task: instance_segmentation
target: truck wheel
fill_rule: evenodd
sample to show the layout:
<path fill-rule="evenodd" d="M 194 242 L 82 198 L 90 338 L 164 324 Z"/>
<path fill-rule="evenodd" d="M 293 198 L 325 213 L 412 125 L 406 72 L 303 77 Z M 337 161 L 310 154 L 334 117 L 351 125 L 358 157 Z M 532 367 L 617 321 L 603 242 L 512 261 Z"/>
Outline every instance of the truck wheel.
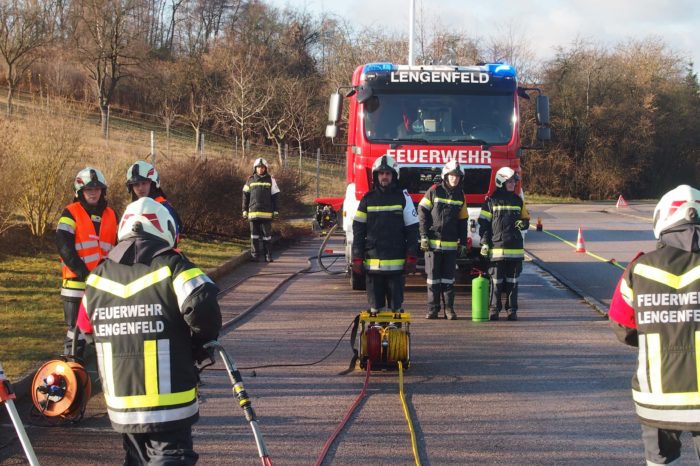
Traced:
<path fill-rule="evenodd" d="M 366 279 L 364 274 L 357 274 L 351 271 L 350 275 L 352 290 L 366 290 Z"/>

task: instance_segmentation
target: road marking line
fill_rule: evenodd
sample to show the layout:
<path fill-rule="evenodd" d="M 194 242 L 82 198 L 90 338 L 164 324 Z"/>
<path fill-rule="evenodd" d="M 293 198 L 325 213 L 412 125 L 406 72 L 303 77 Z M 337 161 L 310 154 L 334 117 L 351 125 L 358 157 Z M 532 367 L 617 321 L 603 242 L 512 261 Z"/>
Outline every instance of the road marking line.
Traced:
<path fill-rule="evenodd" d="M 607 259 L 596 254 L 592 253 L 588 251 L 584 253 L 602 262 L 605 262 L 615 266 L 625 271 L 625 267 L 622 266 L 615 261 L 611 259 Z M 547 230 L 544 229 L 541 231 L 561 241 L 575 249 L 578 247 L 575 244 Z M 529 228 L 534 229 L 532 226 Z"/>

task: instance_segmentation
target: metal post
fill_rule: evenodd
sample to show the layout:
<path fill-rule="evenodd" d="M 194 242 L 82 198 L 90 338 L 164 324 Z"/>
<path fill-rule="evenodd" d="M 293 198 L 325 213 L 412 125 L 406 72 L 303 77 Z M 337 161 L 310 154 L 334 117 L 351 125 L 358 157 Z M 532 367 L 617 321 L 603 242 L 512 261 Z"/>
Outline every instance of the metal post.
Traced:
<path fill-rule="evenodd" d="M 15 395 L 9 381 L 6 377 L 0 362 L 0 404 L 5 404 L 23 448 L 25 455 L 31 466 L 38 466 L 39 462 L 27 435 L 19 415 L 14 404 Z"/>
<path fill-rule="evenodd" d="M 414 34 L 415 12 L 415 0 L 410 0 L 409 21 L 409 48 L 408 65 L 413 67 L 414 63 Z"/>
<path fill-rule="evenodd" d="M 320 197 L 320 148 L 317 148 L 316 161 L 316 198 Z"/>
<path fill-rule="evenodd" d="M 150 156 L 152 164 L 155 168 L 156 164 L 155 141 L 155 132 L 151 130 L 150 135 L 151 144 L 150 151 Z"/>

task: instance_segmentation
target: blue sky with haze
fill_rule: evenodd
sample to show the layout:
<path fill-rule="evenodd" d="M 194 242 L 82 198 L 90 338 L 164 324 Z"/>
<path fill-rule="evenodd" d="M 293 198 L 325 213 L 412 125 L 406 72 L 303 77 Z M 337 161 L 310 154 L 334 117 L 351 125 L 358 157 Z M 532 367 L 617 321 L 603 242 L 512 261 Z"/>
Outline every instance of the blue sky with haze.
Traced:
<path fill-rule="evenodd" d="M 553 57 L 556 46 L 568 46 L 578 38 L 610 47 L 630 39 L 642 39 L 652 36 L 662 39 L 667 46 L 683 57 L 694 62 L 696 72 L 700 67 L 700 0 L 585 0 L 524 2 L 520 0 L 482 1 L 450 0 L 416 0 L 417 16 L 422 11 L 428 24 L 441 24 L 453 30 L 465 31 L 470 37 L 489 38 L 499 31 L 499 25 L 514 24 L 518 36 L 527 38 L 531 48 L 541 60 Z M 322 12 L 335 14 L 344 18 L 352 18 L 363 26 L 381 26 L 391 30 L 408 31 L 409 0 L 264 0 L 279 9 L 288 6 L 315 14 Z"/>

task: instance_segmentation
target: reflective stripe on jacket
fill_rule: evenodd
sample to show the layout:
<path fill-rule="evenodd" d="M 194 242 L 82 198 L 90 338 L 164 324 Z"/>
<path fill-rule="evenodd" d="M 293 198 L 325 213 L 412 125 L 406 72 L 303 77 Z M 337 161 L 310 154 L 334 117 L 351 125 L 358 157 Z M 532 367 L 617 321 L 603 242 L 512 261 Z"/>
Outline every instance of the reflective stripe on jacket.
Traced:
<path fill-rule="evenodd" d="M 117 239 L 117 220 L 114 211 L 108 207 L 104 209 L 100 220 L 99 235 L 95 232 L 95 226 L 90 216 L 78 201 L 66 206 L 72 217 L 63 216 L 59 219 L 58 230 L 64 230 L 75 235 L 75 251 L 91 272 L 109 252 L 116 243 Z M 69 267 L 63 264 L 62 268 L 63 288 L 85 289 L 84 282 L 73 280 L 77 276 Z"/>
<path fill-rule="evenodd" d="M 216 338 L 221 325 L 221 316 L 216 300 L 217 288 L 209 278 L 183 256 L 171 251 L 154 258 L 150 264 L 120 264 L 109 259 L 100 264 L 87 279 L 87 286 L 83 302 L 89 323 L 87 330 L 82 324 L 81 329 L 94 332 L 99 366 L 109 418 L 115 430 L 119 432 L 140 433 L 173 430 L 193 424 L 198 419 L 197 376 L 192 353 L 193 341 L 191 334 L 204 328 L 200 336 L 207 340 Z"/>
<path fill-rule="evenodd" d="M 371 272 L 384 273 L 395 273 L 403 271 L 406 257 L 416 255 L 418 244 L 418 217 L 413 203 L 407 192 L 392 188 L 382 190 L 378 188 L 365 194 L 361 200 L 353 222 L 353 238 L 352 251 L 353 257 L 363 258 L 366 269 Z"/>
<path fill-rule="evenodd" d="M 491 261 L 508 260 L 522 260 L 524 256 L 524 243 L 521 231 L 515 227 L 515 223 L 519 220 L 523 221 L 525 230 L 529 227 L 529 214 L 522 198 L 514 193 L 508 191 L 504 188 L 499 188 L 483 203 L 479 217 L 480 233 L 482 243 L 491 246 Z"/>
<path fill-rule="evenodd" d="M 639 257 L 627 267 L 615 298 L 620 298 L 634 310 L 634 317 L 638 335 L 638 368 L 632 380 L 632 392 L 637 414 L 643 423 L 657 428 L 696 431 L 700 430 L 700 309 L 700 253 L 693 253 L 666 245 Z M 624 315 L 610 314 L 618 323 L 625 323 Z"/>
<path fill-rule="evenodd" d="M 420 237 L 429 237 L 431 250 L 449 250 L 456 251 L 460 240 L 466 246 L 468 212 L 463 191 L 460 186 L 453 189 L 447 189 L 444 184 L 434 185 L 426 192 L 418 207 L 418 211 L 420 222 Z"/>

